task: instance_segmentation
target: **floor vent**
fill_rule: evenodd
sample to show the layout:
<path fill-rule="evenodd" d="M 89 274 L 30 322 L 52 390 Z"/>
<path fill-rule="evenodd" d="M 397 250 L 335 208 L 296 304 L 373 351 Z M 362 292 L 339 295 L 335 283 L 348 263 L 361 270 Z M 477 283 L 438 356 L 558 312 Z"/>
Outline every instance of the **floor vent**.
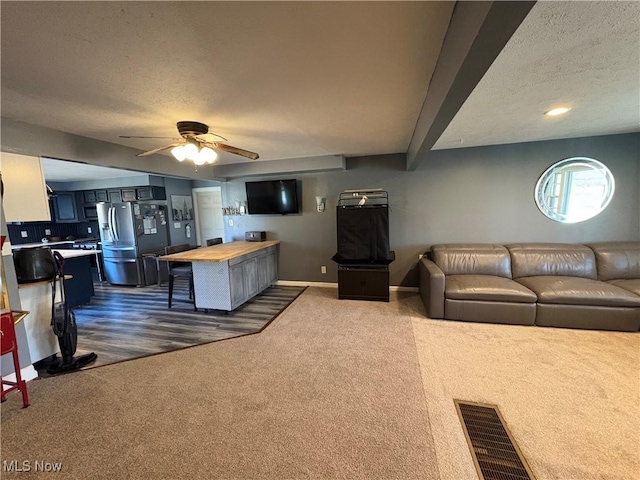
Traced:
<path fill-rule="evenodd" d="M 500 413 L 496 406 L 454 400 L 474 462 L 476 469 L 481 480 L 536 480 L 506 425 Z"/>

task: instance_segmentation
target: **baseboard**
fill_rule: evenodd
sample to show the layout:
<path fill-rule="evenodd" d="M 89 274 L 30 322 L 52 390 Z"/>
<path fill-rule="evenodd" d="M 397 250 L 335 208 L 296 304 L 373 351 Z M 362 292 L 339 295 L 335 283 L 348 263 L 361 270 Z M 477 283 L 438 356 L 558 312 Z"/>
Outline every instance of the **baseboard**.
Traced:
<path fill-rule="evenodd" d="M 398 286 L 390 286 L 390 291 L 409 292 L 416 293 L 420 292 L 418 287 Z"/>
<path fill-rule="evenodd" d="M 309 286 L 327 288 L 337 288 L 337 283 L 323 282 L 316 282 L 296 281 L 278 280 L 275 285 L 282 286 Z"/>
<path fill-rule="evenodd" d="M 309 286 L 325 288 L 337 288 L 339 284 L 330 282 L 314 282 L 296 281 L 278 280 L 276 285 L 283 286 Z M 412 292 L 416 293 L 419 291 L 418 287 L 396 286 L 389 286 L 390 291 Z"/>

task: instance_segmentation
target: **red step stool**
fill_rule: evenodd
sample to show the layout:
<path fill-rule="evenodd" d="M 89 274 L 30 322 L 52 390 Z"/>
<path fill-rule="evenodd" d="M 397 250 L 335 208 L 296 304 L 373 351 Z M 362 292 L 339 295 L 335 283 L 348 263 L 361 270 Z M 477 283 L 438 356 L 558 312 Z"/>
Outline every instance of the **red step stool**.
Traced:
<path fill-rule="evenodd" d="M 1 393 L 1 401 L 4 402 L 6 393 L 16 390 L 21 390 L 23 401 L 23 408 L 29 407 L 29 403 L 26 383 L 22 378 L 20 370 L 20 365 L 18 355 L 18 348 L 15 330 L 13 314 L 11 312 L 1 313 L 0 336 L 0 355 L 11 353 L 13 358 L 14 366 L 17 382 L 13 382 L 2 379 L 0 387 Z M 11 386 L 6 391 L 4 385 Z"/>

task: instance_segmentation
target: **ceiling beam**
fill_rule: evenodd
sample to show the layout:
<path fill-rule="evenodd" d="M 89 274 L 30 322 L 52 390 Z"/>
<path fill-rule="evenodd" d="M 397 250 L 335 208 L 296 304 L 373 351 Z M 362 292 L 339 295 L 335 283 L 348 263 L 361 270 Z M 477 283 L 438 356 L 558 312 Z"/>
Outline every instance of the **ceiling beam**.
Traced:
<path fill-rule="evenodd" d="M 434 72 L 407 152 L 407 170 L 414 171 L 428 155 L 432 148 L 464 103 L 536 2 L 532 1 L 500 1 L 488 2 L 460 1 L 456 3 Z"/>
<path fill-rule="evenodd" d="M 340 155 L 326 155 L 328 156 L 310 157 L 295 159 L 276 160 L 247 162 L 233 164 L 215 165 L 214 170 L 215 178 L 222 181 L 227 179 L 243 177 L 269 175 L 278 174 L 278 175 L 316 172 L 327 171 L 335 171 L 346 170 L 346 160 L 344 156 Z"/>

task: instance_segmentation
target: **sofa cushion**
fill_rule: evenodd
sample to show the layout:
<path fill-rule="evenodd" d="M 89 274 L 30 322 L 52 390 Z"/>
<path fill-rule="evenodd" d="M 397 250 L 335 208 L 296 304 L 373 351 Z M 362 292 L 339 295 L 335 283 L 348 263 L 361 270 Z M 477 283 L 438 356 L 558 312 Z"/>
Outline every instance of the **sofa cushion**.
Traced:
<path fill-rule="evenodd" d="M 445 298 L 459 300 L 472 300 L 505 302 L 528 303 L 536 303 L 537 297 L 533 292 L 522 285 L 510 279 L 496 276 L 480 275 L 450 275 L 445 278 Z"/>
<path fill-rule="evenodd" d="M 585 305 L 615 307 L 640 307 L 640 297 L 624 289 L 612 284 L 586 278 L 562 276 L 535 276 L 519 278 L 517 282 L 534 291 L 538 298 L 538 303 L 547 304 Z"/>
<path fill-rule="evenodd" d="M 639 296 L 640 296 L 640 278 L 638 279 L 625 279 L 611 280 L 606 282 L 619 287 L 629 291 Z"/>
<path fill-rule="evenodd" d="M 601 242 L 587 245 L 594 251 L 596 257 L 598 278 L 605 281 L 617 279 L 640 279 L 640 242 Z"/>
<path fill-rule="evenodd" d="M 511 263 L 509 253 L 504 246 L 491 244 L 439 244 L 431 246 L 431 257 L 435 264 L 442 270 L 445 275 L 490 275 L 511 278 Z"/>
<path fill-rule="evenodd" d="M 520 243 L 506 246 L 510 253 L 512 268 L 512 278 L 540 276 L 567 276 L 597 279 L 595 255 L 589 247 L 583 245 L 551 243 Z"/>

